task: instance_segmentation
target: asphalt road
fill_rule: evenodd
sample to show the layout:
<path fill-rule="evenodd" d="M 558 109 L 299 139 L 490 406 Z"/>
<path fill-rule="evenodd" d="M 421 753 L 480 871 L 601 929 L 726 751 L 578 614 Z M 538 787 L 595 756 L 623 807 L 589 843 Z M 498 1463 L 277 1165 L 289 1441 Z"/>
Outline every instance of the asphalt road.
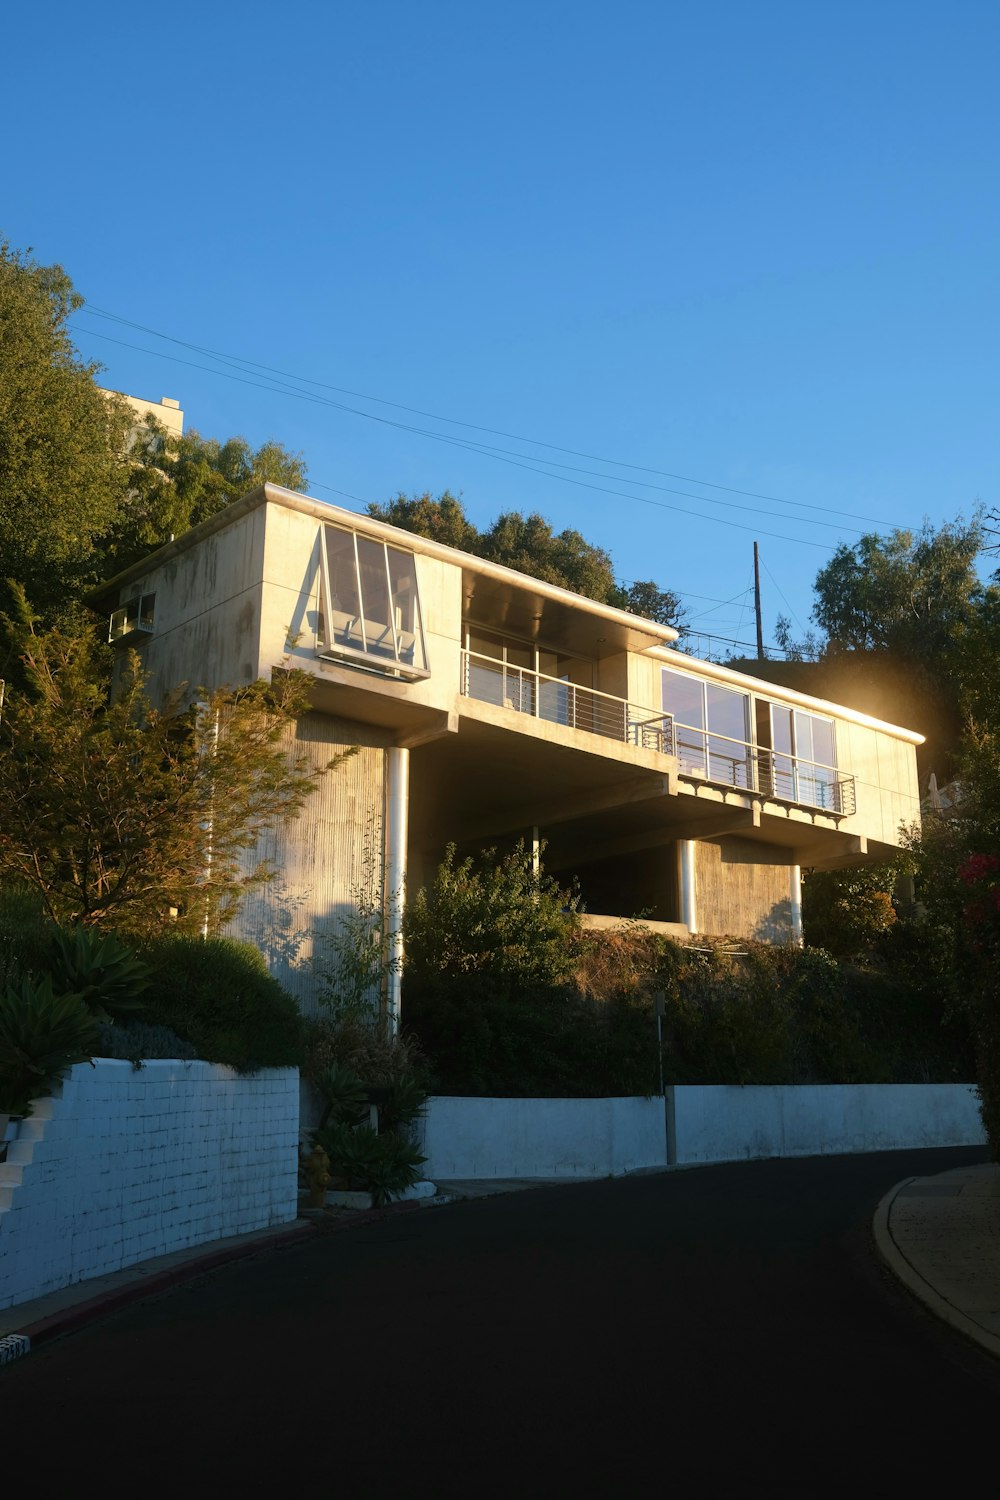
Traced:
<path fill-rule="evenodd" d="M 804 1496 L 893 1483 L 956 1484 L 994 1470 L 1000 1391 L 1000 1365 L 923 1312 L 880 1267 L 870 1242 L 870 1218 L 878 1198 L 898 1179 L 985 1159 L 983 1151 L 934 1151 L 726 1166 L 529 1191 L 407 1214 L 232 1266 L 34 1353 L 0 1373 L 0 1480 L 6 1493 L 80 1493 L 190 1496 L 282 1493 L 369 1496 L 630 1495 L 648 1487 L 789 1489 Z"/>

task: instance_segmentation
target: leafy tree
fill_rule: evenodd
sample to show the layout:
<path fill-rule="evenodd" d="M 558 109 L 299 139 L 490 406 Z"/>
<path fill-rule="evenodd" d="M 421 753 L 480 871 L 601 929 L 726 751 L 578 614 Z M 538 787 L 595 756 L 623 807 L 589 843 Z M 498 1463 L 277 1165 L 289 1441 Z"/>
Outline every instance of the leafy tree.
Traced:
<path fill-rule="evenodd" d="M 388 503 L 368 505 L 368 514 L 379 520 L 604 603 L 610 604 L 658 622 L 677 626 L 684 613 L 677 594 L 660 588 L 652 581 L 635 583 L 627 590 L 615 582 L 611 556 L 571 528 L 555 534 L 550 524 L 537 512 L 524 516 L 517 511 L 500 514 L 486 531 L 481 531 L 467 518 L 461 501 L 446 490 L 437 500 L 428 493 L 410 498 L 401 494 Z"/>
<path fill-rule="evenodd" d="M 896 529 L 888 537 L 866 534 L 853 546 L 841 545 L 828 565 L 818 573 L 814 586 L 818 598 L 812 614 L 836 649 L 854 651 L 893 651 L 913 661 L 938 661 L 947 655 L 956 633 L 972 619 L 981 589 L 974 565 L 984 537 L 979 517 L 966 525 L 960 520 L 935 532 L 926 524 L 919 533 Z"/>
<path fill-rule="evenodd" d="M 498 860 L 493 849 L 486 850 L 477 858 L 458 860 L 455 845 L 450 843 L 430 888 L 418 891 L 403 920 L 406 948 L 405 973 L 407 980 L 418 983 L 485 970 L 496 980 L 520 983 L 555 983 L 565 978 L 572 970 L 573 958 L 570 940 L 575 926 L 572 916 L 577 900 L 551 877 L 536 872 L 523 842 Z"/>
<path fill-rule="evenodd" d="M 186 707 L 179 695 L 159 710 L 150 703 L 139 658 L 132 653 L 113 699 L 108 697 L 109 653 L 94 629 L 71 635 L 54 628 L 40 631 L 20 596 L 20 614 L 4 621 L 22 653 L 25 687 L 8 694 L 0 727 L 0 881 L 37 890 L 49 916 L 61 924 L 107 926 L 140 936 L 169 927 L 180 932 L 218 929 L 234 915 L 248 886 L 271 879 L 273 871 L 250 855 L 260 835 L 282 820 L 297 815 L 318 776 L 289 746 L 289 729 L 307 705 L 306 684 L 300 674 L 276 671 L 271 685 L 260 680 L 236 691 L 219 690 Z"/>
<path fill-rule="evenodd" d="M 897 920 L 891 894 L 898 878 L 910 865 L 904 857 L 892 864 L 864 866 L 846 871 L 810 871 L 804 879 L 802 893 L 802 911 L 805 940 L 809 946 L 826 950 L 833 955 L 851 957 L 868 956 L 880 938 L 891 929 Z"/>
<path fill-rule="evenodd" d="M 673 590 L 661 590 L 653 581 L 636 581 L 625 591 L 620 606 L 642 618 L 683 630 L 685 609 L 678 595 Z M 618 603 L 618 599 L 612 599 L 608 602 Z"/>
<path fill-rule="evenodd" d="M 104 539 L 105 576 L 111 576 L 165 542 L 207 519 L 266 481 L 302 492 L 307 484 L 307 470 L 301 454 L 292 454 L 275 441 L 267 441 L 255 450 L 244 437 L 234 437 L 224 442 L 206 438 L 193 429 L 178 438 L 168 434 L 152 414 L 133 434 L 127 498 L 113 528 Z"/>
<path fill-rule="evenodd" d="M 0 575 L 21 581 L 40 608 L 58 608 L 95 578 L 94 542 L 113 522 L 124 499 L 127 480 L 125 441 L 131 418 L 124 402 L 104 395 L 94 380 L 100 366 L 80 360 L 67 331 L 68 316 L 83 302 L 60 265 L 42 266 L 4 241 L 0 245 Z"/>
<path fill-rule="evenodd" d="M 368 514 L 374 518 L 434 541 L 478 555 L 481 538 L 476 527 L 466 516 L 460 499 L 446 491 L 436 500 L 427 492 L 419 496 L 409 497 L 400 494 L 393 500 L 384 504 L 373 503 L 368 506 Z"/>

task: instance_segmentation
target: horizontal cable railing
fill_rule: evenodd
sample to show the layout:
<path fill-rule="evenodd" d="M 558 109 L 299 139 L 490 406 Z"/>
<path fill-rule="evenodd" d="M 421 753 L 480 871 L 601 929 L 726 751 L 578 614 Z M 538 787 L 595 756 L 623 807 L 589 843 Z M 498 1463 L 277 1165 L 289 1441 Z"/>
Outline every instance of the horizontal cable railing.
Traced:
<path fill-rule="evenodd" d="M 651 711 L 609 694 L 467 650 L 463 654 L 463 695 L 551 722 L 677 757 L 681 774 L 783 801 L 821 810 L 837 817 L 854 815 L 856 808 L 855 778 L 833 767 L 697 727 L 676 723 L 671 715 Z"/>
<path fill-rule="evenodd" d="M 676 747 L 681 773 L 753 792 L 772 799 L 815 808 L 839 817 L 856 813 L 856 779 L 835 767 L 724 735 L 678 723 L 675 727 Z"/>
<path fill-rule="evenodd" d="M 545 721 L 667 754 L 673 751 L 672 718 L 662 713 L 657 714 L 615 696 L 563 679 L 555 678 L 470 651 L 463 651 L 463 694 L 478 700 L 524 713 Z"/>

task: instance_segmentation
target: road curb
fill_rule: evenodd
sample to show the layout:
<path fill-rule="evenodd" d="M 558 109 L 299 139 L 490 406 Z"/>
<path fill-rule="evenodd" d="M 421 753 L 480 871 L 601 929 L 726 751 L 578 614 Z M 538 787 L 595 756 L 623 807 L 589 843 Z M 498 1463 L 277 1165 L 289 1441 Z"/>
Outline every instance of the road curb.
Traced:
<path fill-rule="evenodd" d="M 995 1357 L 1000 1358 L 1000 1338 L 990 1333 L 944 1298 L 925 1280 L 906 1257 L 893 1238 L 890 1227 L 890 1216 L 893 1203 L 900 1191 L 918 1179 L 909 1177 L 895 1184 L 879 1202 L 873 1218 L 872 1225 L 876 1248 L 883 1262 L 896 1278 L 933 1314 Z"/>
<path fill-rule="evenodd" d="M 138 1302 L 170 1290 L 225 1265 L 258 1255 L 299 1245 L 311 1238 L 374 1223 L 418 1209 L 424 1205 L 420 1200 L 335 1217 L 299 1218 L 294 1226 L 240 1245 L 218 1248 L 207 1247 L 204 1254 L 77 1303 L 23 1326 L 0 1341 L 0 1365 L 22 1358 L 39 1345 L 71 1333 Z"/>

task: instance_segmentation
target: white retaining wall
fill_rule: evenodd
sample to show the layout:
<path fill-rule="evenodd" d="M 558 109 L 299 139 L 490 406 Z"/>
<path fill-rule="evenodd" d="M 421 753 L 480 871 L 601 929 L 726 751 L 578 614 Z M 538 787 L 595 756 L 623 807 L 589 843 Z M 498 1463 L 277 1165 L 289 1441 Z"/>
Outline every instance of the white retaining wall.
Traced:
<path fill-rule="evenodd" d="M 100 1059 L 72 1067 L 57 1097 L 38 1101 L 31 1117 L 24 1120 L 0 1170 L 0 1310 L 62 1287 L 182 1248 L 283 1223 L 296 1218 L 299 1087 L 297 1069 L 269 1069 L 249 1078 L 205 1062 L 149 1061 L 137 1072 L 128 1061 Z"/>
<path fill-rule="evenodd" d="M 422 1172 L 426 1178 L 548 1177 L 616 1175 L 643 1167 L 665 1165 L 665 1128 L 663 1100 L 630 1097 L 590 1099 L 435 1097 L 429 1101 L 422 1125 L 423 1141 L 421 1148 L 428 1160 Z"/>
<path fill-rule="evenodd" d="M 986 1139 L 972 1085 L 692 1086 L 669 1087 L 665 1100 L 628 1097 L 583 1099 L 432 1097 L 422 1127 L 425 1176 L 433 1180 L 454 1178 L 607 1176 L 652 1167 L 739 1160 L 982 1144 Z"/>
<path fill-rule="evenodd" d="M 916 1085 L 680 1086 L 668 1089 L 668 1108 L 672 1116 L 671 1161 L 678 1164 L 982 1144 L 986 1142 L 975 1089 L 970 1085 L 920 1084 Z"/>

